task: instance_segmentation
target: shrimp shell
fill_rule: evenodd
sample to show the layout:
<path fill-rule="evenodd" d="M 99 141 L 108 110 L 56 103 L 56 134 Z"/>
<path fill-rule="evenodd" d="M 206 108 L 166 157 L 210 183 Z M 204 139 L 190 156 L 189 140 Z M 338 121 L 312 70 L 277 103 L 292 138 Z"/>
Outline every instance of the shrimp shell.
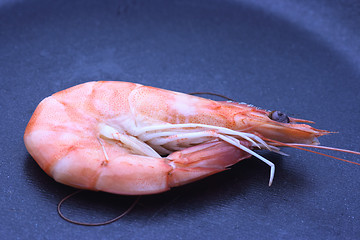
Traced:
<path fill-rule="evenodd" d="M 56 93 L 46 98 L 38 105 L 25 130 L 24 139 L 27 150 L 43 170 L 58 182 L 78 188 L 130 195 L 138 195 L 158 193 L 166 191 L 173 187 L 189 183 L 219 172 L 244 159 L 255 156 L 271 167 L 270 185 L 274 174 L 275 166 L 252 150 L 259 148 L 280 151 L 270 139 L 278 142 L 317 145 L 317 138 L 329 132 L 295 122 L 304 120 L 289 118 L 290 123 L 279 123 L 269 118 L 270 112 L 246 105 L 233 102 L 219 102 L 185 94 L 126 82 L 101 82 L 84 83 Z"/>

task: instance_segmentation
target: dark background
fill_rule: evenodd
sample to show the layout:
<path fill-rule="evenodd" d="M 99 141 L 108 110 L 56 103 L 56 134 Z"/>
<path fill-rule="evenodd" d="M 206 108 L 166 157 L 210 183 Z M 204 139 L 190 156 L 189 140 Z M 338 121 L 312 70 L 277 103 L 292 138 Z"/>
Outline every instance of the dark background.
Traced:
<path fill-rule="evenodd" d="M 118 80 L 135 82 L 183 92 L 206 91 L 214 92 L 267 109 L 282 110 L 291 116 L 314 120 L 318 128 L 339 132 L 320 139 L 323 145 L 332 146 L 360 151 L 360 107 L 360 30 L 360 4 L 356 1 L 288 1 L 282 0 L 253 1 L 249 0 L 227 1 L 159 1 L 54 1 L 40 0 L 16 1 L 2 0 L 0 4 L 0 110 L 1 114 L 0 219 L 0 239 L 23 238 L 140 239 L 145 237 L 156 239 L 193 239 L 197 238 L 218 239 L 353 239 L 360 237 L 360 167 L 317 155 L 293 149 L 284 150 L 290 157 L 261 152 L 277 166 L 273 186 L 268 188 L 269 167 L 253 157 L 240 163 L 230 170 L 189 185 L 161 194 L 143 197 L 134 210 L 120 221 L 101 227 L 87 227 L 70 224 L 59 217 L 56 211 L 56 204 L 74 189 L 55 182 L 42 171 L 25 149 L 22 138 L 26 125 L 38 103 L 53 93 L 77 84 L 93 80 Z M 125 209 L 134 198 L 101 193 L 84 193 L 64 204 L 63 212 L 77 221 L 99 222 L 114 217 Z M 336 156 L 360 162 L 360 157 L 335 152 Z"/>

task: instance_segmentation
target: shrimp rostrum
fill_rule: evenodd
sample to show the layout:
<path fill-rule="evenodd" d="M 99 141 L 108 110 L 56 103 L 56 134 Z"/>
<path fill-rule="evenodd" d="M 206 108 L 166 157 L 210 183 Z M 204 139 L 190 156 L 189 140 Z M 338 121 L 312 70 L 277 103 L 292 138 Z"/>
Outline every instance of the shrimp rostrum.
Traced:
<path fill-rule="evenodd" d="M 181 93 L 125 82 L 88 82 L 56 93 L 46 98 L 38 105 L 25 130 L 24 139 L 27 150 L 45 172 L 58 182 L 78 188 L 130 195 L 138 195 L 158 193 L 166 191 L 173 187 L 183 185 L 222 171 L 241 160 L 253 156 L 270 166 L 270 185 L 274 177 L 275 167 L 273 163 L 256 153 L 255 149 L 266 149 L 277 152 L 281 146 L 305 147 L 318 145 L 318 137 L 329 133 L 306 125 L 310 121 L 290 118 L 278 111 L 270 112 L 247 105 L 229 101 L 225 102 L 215 101 Z"/>

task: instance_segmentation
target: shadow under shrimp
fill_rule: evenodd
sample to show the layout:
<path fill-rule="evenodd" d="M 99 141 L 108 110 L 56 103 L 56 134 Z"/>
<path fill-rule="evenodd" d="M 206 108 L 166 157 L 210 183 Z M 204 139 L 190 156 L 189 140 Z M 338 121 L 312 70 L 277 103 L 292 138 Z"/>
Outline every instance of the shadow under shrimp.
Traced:
<path fill-rule="evenodd" d="M 191 214 L 201 214 L 208 208 L 218 204 L 225 205 L 234 198 L 245 197 L 247 193 L 254 185 L 258 186 L 262 185 L 268 189 L 267 183 L 268 167 L 252 157 L 244 160 L 225 171 L 191 184 L 175 188 L 170 191 L 158 194 L 142 196 L 133 210 L 123 219 L 127 222 L 135 219 L 142 224 L 147 224 L 155 219 L 167 218 L 179 211 L 191 212 Z M 64 215 L 73 220 L 85 223 L 101 223 L 116 217 L 128 209 L 131 204 L 136 200 L 136 196 L 126 196 L 100 192 L 84 191 L 68 199 L 62 206 L 62 211 Z M 54 204 L 54 211 L 56 211 L 56 206 L 62 198 L 75 191 L 75 189 L 58 183 L 45 174 L 29 155 L 26 159 L 24 167 L 25 175 L 32 179 L 28 180 L 35 184 L 39 190 L 48 196 L 52 196 L 51 200 Z M 286 191 L 296 191 L 293 186 L 301 187 L 304 183 L 304 179 L 296 175 L 289 176 L 282 166 L 282 161 L 285 161 L 284 157 L 270 152 L 265 152 L 261 154 L 274 162 L 277 167 L 277 184 L 270 189 L 279 188 Z M 285 178 L 287 184 L 281 184 Z"/>
<path fill-rule="evenodd" d="M 24 163 L 23 167 L 24 175 L 27 177 L 30 187 L 36 188 L 36 190 L 42 193 L 46 193 L 48 195 L 53 195 L 51 196 L 57 195 L 56 197 L 60 196 L 60 197 L 72 188 L 65 185 L 61 184 L 58 183 L 46 174 L 39 166 L 31 156 L 31 155 L 27 154 L 26 158 L 24 159 Z"/>
<path fill-rule="evenodd" d="M 249 194 L 253 193 L 253 187 L 259 191 L 263 191 L 261 185 L 265 190 L 270 189 L 266 194 L 274 195 L 273 191 L 277 192 L 281 191 L 289 193 L 305 188 L 306 180 L 292 171 L 288 172 L 283 167 L 281 162 L 287 160 L 283 157 L 273 153 L 264 153 L 263 155 L 275 163 L 277 167 L 277 184 L 269 188 L 266 183 L 267 181 L 268 170 L 267 166 L 257 161 L 255 157 L 243 161 L 231 167 L 231 169 L 222 173 L 217 174 L 194 183 L 175 188 L 168 192 L 154 195 L 143 196 L 137 207 L 136 215 L 140 217 L 139 212 L 148 218 L 141 220 L 146 224 L 150 223 L 154 220 L 159 221 L 167 218 L 176 216 L 178 212 L 186 212 L 192 215 L 202 214 L 206 213 L 210 209 L 217 205 L 228 206 L 234 199 L 245 198 Z M 287 181 L 282 181 L 287 178 Z"/>
<path fill-rule="evenodd" d="M 126 196 L 107 193 L 103 192 L 85 191 L 73 196 L 64 202 L 61 209 L 62 213 L 70 219 L 81 222 L 88 223 L 101 223 L 116 217 L 127 210 L 137 197 L 131 196 Z M 56 182 L 46 174 L 36 163 L 30 155 L 28 155 L 25 160 L 24 169 L 23 168 L 24 174 L 28 178 L 28 182 L 35 186 L 37 192 L 48 201 L 51 201 L 54 206 L 53 210 L 56 211 L 56 207 L 63 198 L 76 191 L 76 189 Z"/>

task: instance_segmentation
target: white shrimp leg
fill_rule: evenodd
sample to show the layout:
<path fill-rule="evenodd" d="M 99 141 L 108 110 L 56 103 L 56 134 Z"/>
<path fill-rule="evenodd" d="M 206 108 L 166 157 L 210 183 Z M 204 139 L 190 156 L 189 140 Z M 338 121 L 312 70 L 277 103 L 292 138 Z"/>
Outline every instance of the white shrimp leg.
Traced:
<path fill-rule="evenodd" d="M 182 147 L 180 146 L 184 144 L 187 145 L 194 144 L 204 142 L 209 139 L 212 138 L 217 138 L 218 134 L 214 132 L 210 131 L 200 131 L 202 132 L 197 132 L 183 133 L 172 135 L 164 138 L 156 138 L 149 141 L 150 145 L 164 145 L 169 144 L 173 147 Z"/>
<path fill-rule="evenodd" d="M 145 143 L 132 136 L 125 134 L 121 133 L 114 128 L 109 126 L 105 124 L 99 124 L 99 129 L 100 135 L 105 137 L 109 139 L 118 140 L 135 153 L 146 156 L 159 158 L 161 157 L 155 150 Z"/>
<path fill-rule="evenodd" d="M 268 144 L 259 137 L 255 135 L 250 133 L 246 133 L 232 130 L 227 128 L 209 125 L 203 124 L 198 124 L 190 123 L 186 124 L 165 124 L 145 127 L 135 130 L 136 136 L 140 136 L 143 134 L 147 135 L 151 132 L 155 131 L 159 131 L 163 132 L 167 129 L 177 129 L 182 131 L 186 131 L 187 128 L 194 129 L 198 129 L 200 128 L 217 130 L 220 133 L 227 135 L 232 135 L 240 137 L 254 144 L 255 146 L 260 148 L 261 147 L 257 144 L 259 143 L 268 148 Z M 257 141 L 258 143 L 254 142 Z"/>
<path fill-rule="evenodd" d="M 138 134 L 143 134 L 144 132 L 178 128 L 184 131 L 184 128 L 199 127 L 212 129 L 213 130 L 203 131 L 188 132 L 176 134 L 172 131 L 168 133 L 165 131 L 153 134 L 150 139 L 145 137 L 148 141 L 150 145 L 157 146 L 170 150 L 180 150 L 185 148 L 184 143 L 187 145 L 193 141 L 202 142 L 211 138 L 218 138 L 254 156 L 271 167 L 270 174 L 269 187 L 272 184 L 275 172 L 275 165 L 271 162 L 248 148 L 240 144 L 240 141 L 234 137 L 217 133 L 218 132 L 225 133 L 229 133 L 233 135 L 239 136 L 259 147 L 260 146 L 249 137 L 251 137 L 258 140 L 256 135 L 238 132 L 229 129 L 199 124 L 181 124 L 171 125 L 167 124 L 165 125 L 161 125 L 144 128 L 139 131 Z M 132 136 L 120 133 L 116 129 L 104 124 L 100 124 L 99 128 L 102 135 L 110 139 L 118 140 L 131 149 L 136 153 L 147 156 L 156 157 L 161 157 L 155 150 L 145 143 Z M 267 146 L 265 142 L 261 140 L 259 144 Z M 169 149 L 163 145 L 170 144 L 170 149 Z"/>
<path fill-rule="evenodd" d="M 275 170 L 275 165 L 270 161 L 246 147 L 240 144 L 240 142 L 236 139 L 229 136 L 226 136 L 220 135 L 219 138 L 233 145 L 250 154 L 256 157 L 271 167 L 270 172 L 269 186 L 271 186 L 274 178 Z"/>
<path fill-rule="evenodd" d="M 239 140 L 229 135 L 237 136 L 242 138 L 252 143 L 257 147 L 261 147 L 254 141 L 258 141 L 262 146 L 264 146 L 270 150 L 272 150 L 264 141 L 254 134 L 244 133 L 225 128 L 201 124 L 193 124 L 168 124 L 153 126 L 145 127 L 136 132 L 140 135 L 144 133 L 146 137 L 147 132 L 158 131 L 163 131 L 160 133 L 154 133 L 151 143 L 158 145 L 163 145 L 167 143 L 182 139 L 200 139 L 206 137 L 212 137 L 219 138 L 228 143 L 254 156 L 265 163 L 270 166 L 270 174 L 269 185 L 270 187 L 274 179 L 275 169 L 275 165 L 271 162 L 248 148 L 240 144 Z M 164 134 L 164 130 L 169 129 L 179 129 L 182 131 L 187 128 L 199 128 L 212 129 L 214 130 L 210 131 L 202 131 L 186 133 L 179 134 L 175 135 L 171 135 L 171 137 L 159 139 L 156 137 L 161 136 L 167 136 Z"/>

